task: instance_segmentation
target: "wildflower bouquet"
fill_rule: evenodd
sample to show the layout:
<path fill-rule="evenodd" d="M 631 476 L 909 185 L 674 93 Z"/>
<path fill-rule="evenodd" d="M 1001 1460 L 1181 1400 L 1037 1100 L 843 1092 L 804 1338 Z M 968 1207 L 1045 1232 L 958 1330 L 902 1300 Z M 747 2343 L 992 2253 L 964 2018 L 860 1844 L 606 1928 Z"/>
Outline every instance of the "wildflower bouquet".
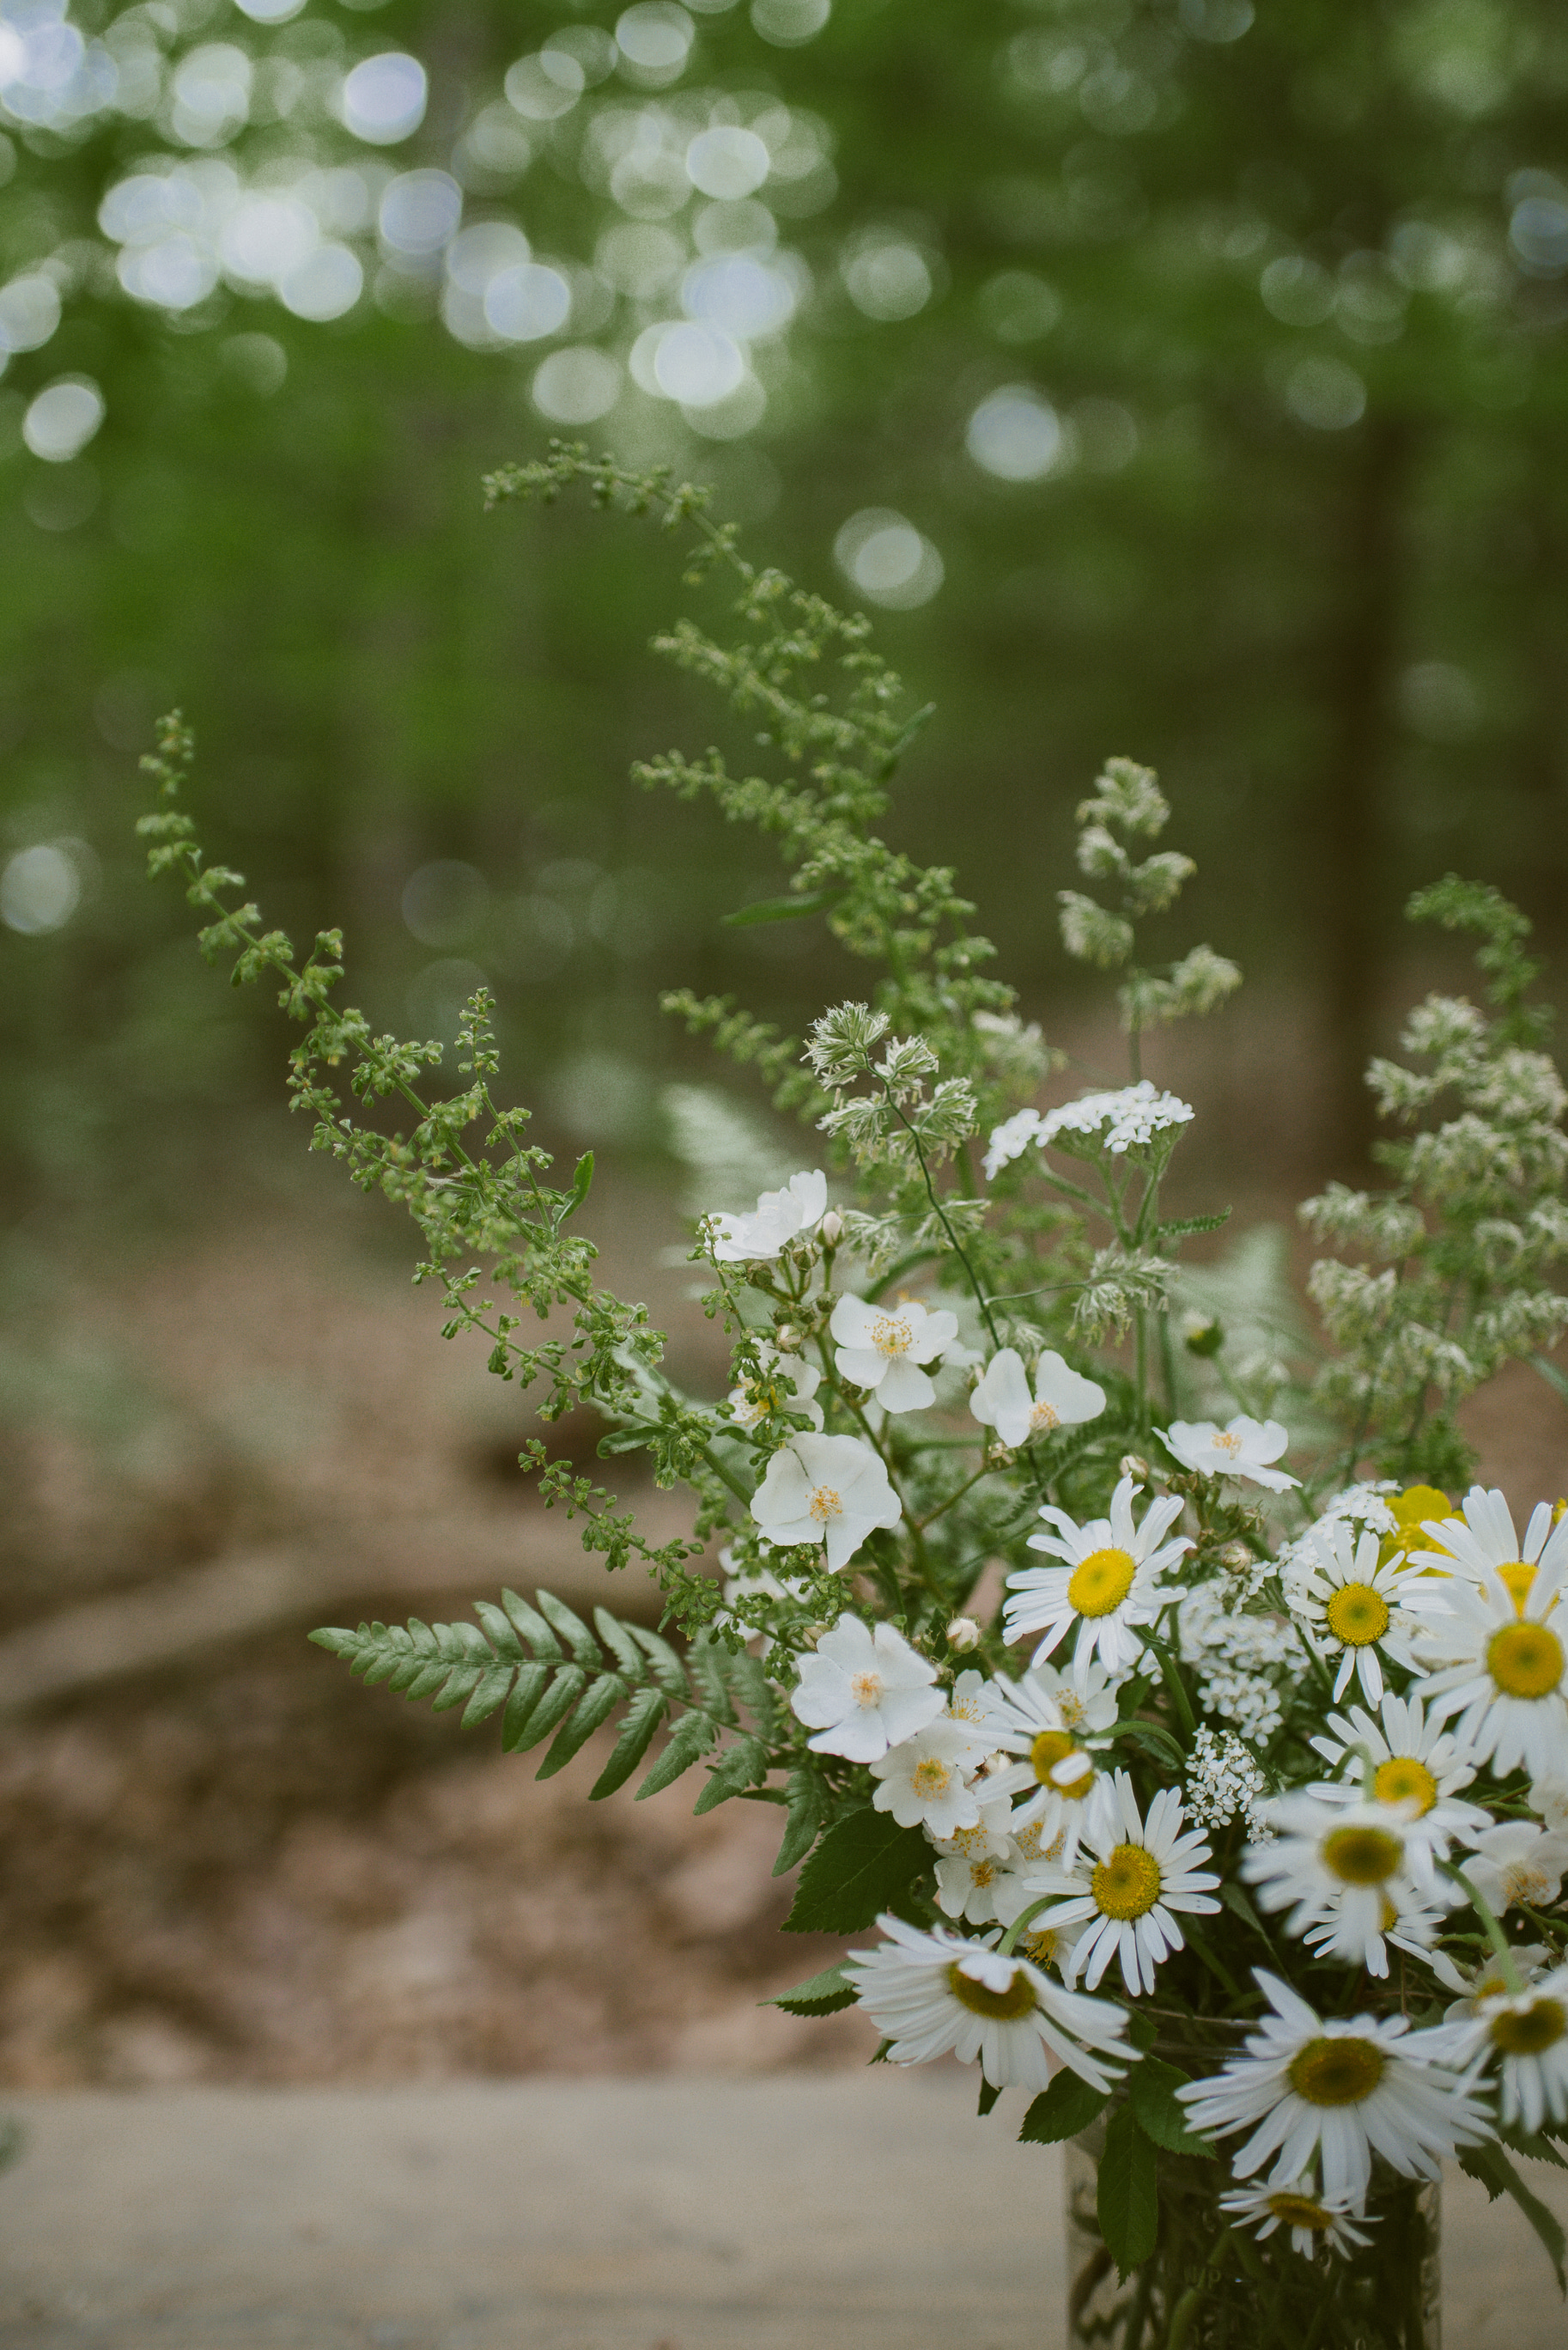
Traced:
<path fill-rule="evenodd" d="M 564 450 L 492 479 L 493 504 L 588 484 L 601 504 L 655 515 L 738 581 L 737 628 L 725 641 L 684 621 L 659 650 L 723 692 L 775 761 L 772 779 L 671 753 L 639 775 L 775 836 L 790 889 L 748 919 L 819 915 L 875 980 L 792 1040 L 722 1000 L 668 1002 L 813 1126 L 825 1164 L 697 1226 L 692 1254 L 732 1349 L 732 1385 L 717 1399 L 679 1391 L 645 1312 L 597 1285 L 586 1218 L 592 1156 L 563 1187 L 498 1087 L 488 998 L 473 997 L 460 1033 L 461 1092 L 421 1091 L 443 1046 L 382 1037 L 337 999 L 343 941 L 326 932 L 304 962 L 202 850 L 178 797 L 192 746 L 177 718 L 163 726 L 151 864 L 180 874 L 237 981 L 271 977 L 306 1033 L 292 1055 L 293 1100 L 354 1180 L 409 1206 L 452 1336 L 483 1333 L 493 1372 L 539 1389 L 546 1423 L 583 1403 L 604 1416 L 604 1452 L 636 1451 L 695 1497 L 691 1536 L 654 1546 L 607 1490 L 532 1443 L 522 1464 L 612 1569 L 639 1559 L 662 1593 L 662 1629 L 508 1591 L 469 1620 L 316 1632 L 364 1679 L 482 1721 L 557 1773 L 604 1730 L 590 1800 L 703 1768 L 698 1811 L 737 1799 L 777 1807 L 780 1871 L 801 1868 L 785 1930 L 869 1938 L 777 2002 L 805 2017 L 859 2003 L 897 2064 L 950 2056 L 979 2068 L 981 2110 L 1021 2088 L 1024 2142 L 1072 2141 L 1073 2338 L 1316 2350 L 1437 2344 L 1433 2182 L 1446 2156 L 1523 2207 L 1563 2276 L 1563 2235 L 1523 2181 L 1519 2158 L 1563 2165 L 1568 2105 L 1568 1669 L 1564 1503 L 1539 1501 L 1520 1527 L 1502 1493 L 1474 1488 L 1452 1407 L 1510 1356 L 1539 1359 L 1565 1327 L 1563 1090 L 1531 1004 L 1522 919 L 1491 891 L 1449 879 L 1414 912 L 1479 934 L 1488 1003 L 1429 999 L 1372 1084 L 1406 1128 L 1377 1194 L 1331 1189 L 1304 1212 L 1337 1250 L 1311 1277 L 1334 1347 L 1314 1366 L 1265 1311 L 1243 1337 L 1221 1326 L 1180 1252 L 1224 1214 L 1171 1217 L 1161 1197 L 1193 1109 L 1141 1073 L 1147 1033 L 1221 1004 L 1240 974 L 1207 945 L 1159 968 L 1139 960 L 1140 926 L 1177 900 L 1191 862 L 1158 843 L 1168 812 L 1151 772 L 1114 759 L 1079 811 L 1079 888 L 1059 893 L 1068 951 L 1115 973 L 1132 1072 L 1121 1087 L 1071 1092 L 1058 1056 L 1018 1014 L 947 868 L 919 868 L 876 836 L 889 778 L 917 724 L 861 621 L 744 563 L 692 492 Z"/>

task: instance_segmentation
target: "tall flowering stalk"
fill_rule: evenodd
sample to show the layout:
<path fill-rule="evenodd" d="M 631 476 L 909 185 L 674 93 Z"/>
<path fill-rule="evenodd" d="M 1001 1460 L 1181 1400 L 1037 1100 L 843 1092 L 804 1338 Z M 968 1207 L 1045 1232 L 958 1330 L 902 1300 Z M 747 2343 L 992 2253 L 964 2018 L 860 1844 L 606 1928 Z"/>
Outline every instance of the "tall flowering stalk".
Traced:
<path fill-rule="evenodd" d="M 1563 1248 L 1563 1094 L 1526 993 L 1518 918 L 1492 896 L 1448 883 L 1418 910 L 1481 929 L 1494 1014 L 1446 999 L 1411 1024 L 1433 1075 L 1373 1074 L 1386 1107 L 1417 1123 L 1452 1090 L 1464 1107 L 1398 1147 L 1387 1196 L 1328 1192 L 1308 1211 L 1319 1229 L 1388 1261 L 1314 1276 L 1340 1350 L 1316 1376 L 1317 1445 L 1293 1456 L 1289 1371 L 1233 1365 L 1211 1316 L 1174 1344 L 1168 1311 L 1183 1243 L 1224 1217 L 1167 1218 L 1160 1188 L 1194 1110 L 1142 1074 L 1142 1041 L 1158 1024 L 1216 1008 L 1239 975 L 1207 946 L 1158 971 L 1135 961 L 1141 918 L 1174 902 L 1191 863 L 1155 846 L 1168 811 L 1148 770 L 1114 760 L 1079 811 L 1079 869 L 1111 899 L 1060 893 L 1068 949 L 1115 972 L 1133 1062 L 1125 1086 L 1078 1087 L 1014 1004 L 947 868 L 919 868 L 877 837 L 891 775 L 918 723 L 858 620 L 742 562 L 693 492 L 564 450 L 493 480 L 493 501 L 551 497 L 585 480 L 601 503 L 655 514 L 738 580 L 738 635 L 722 643 L 683 622 L 659 647 L 759 724 L 777 773 L 733 777 L 717 754 L 651 761 L 640 776 L 768 829 L 791 869 L 788 893 L 748 919 L 817 914 L 871 968 L 867 989 L 791 1041 L 723 1000 L 669 1002 L 813 1125 L 815 1159 L 749 1211 L 702 1217 L 692 1247 L 734 1354 L 728 1392 L 710 1399 L 677 1388 L 645 1311 L 602 1290 L 587 1236 L 592 1156 L 562 1185 L 499 1086 L 486 994 L 468 1006 L 454 1097 L 422 1090 L 442 1047 L 381 1037 L 337 999 L 343 941 L 325 932 L 305 962 L 202 850 L 178 799 L 192 746 L 177 718 L 162 729 L 151 864 L 178 873 L 239 981 L 270 977 L 304 1032 L 290 1069 L 317 1147 L 410 1210 L 452 1336 L 483 1333 L 494 1373 L 541 1390 L 546 1422 L 581 1403 L 694 1502 L 691 1536 L 653 1546 L 607 1490 L 533 1443 L 522 1463 L 614 1569 L 639 1558 L 663 1595 L 664 1630 L 508 1592 L 465 1624 L 324 1629 L 312 1636 L 368 1680 L 501 1726 L 508 1752 L 547 1744 L 543 1776 L 607 1732 L 593 1798 L 641 1776 L 643 1794 L 706 1762 L 698 1810 L 738 1798 L 779 1807 L 781 1871 L 804 1863 L 785 1930 L 876 1936 L 778 2002 L 803 2016 L 859 2003 L 901 2064 L 950 2054 L 980 2069 L 981 2111 L 1022 2088 L 1025 2142 L 1098 2136 L 1078 2316 L 1116 2271 L 1123 2342 L 1412 2345 L 1421 2339 L 1423 2189 L 1447 2155 L 1521 2203 L 1563 2275 L 1563 2238 L 1515 2168 L 1568 2137 L 1568 1668 L 1564 1503 L 1545 1496 L 1521 1534 L 1502 1494 L 1469 1492 L 1448 1404 L 1506 1356 L 1547 1345 L 1568 1314 L 1548 1274 Z M 1193 1414 L 1202 1374 L 1241 1406 L 1224 1423 Z M 526 1324 L 558 1306 L 573 1330 L 529 1344 Z M 408 1113 L 400 1131 L 361 1115 L 361 1102 Z"/>

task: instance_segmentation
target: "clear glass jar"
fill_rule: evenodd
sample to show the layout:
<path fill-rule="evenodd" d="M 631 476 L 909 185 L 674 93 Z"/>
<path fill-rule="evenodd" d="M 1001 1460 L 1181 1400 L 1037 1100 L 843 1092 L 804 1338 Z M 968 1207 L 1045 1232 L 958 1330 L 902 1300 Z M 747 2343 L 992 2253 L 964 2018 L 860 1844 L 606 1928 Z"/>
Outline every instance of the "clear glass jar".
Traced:
<path fill-rule="evenodd" d="M 1441 2350 L 1439 2190 L 1438 2184 L 1402 2180 L 1377 2165 L 1367 2205 L 1369 2244 L 1347 2258 L 1326 2250 L 1309 2259 L 1295 2251 L 1283 2227 L 1262 2242 L 1249 2230 L 1230 2230 L 1218 2197 L 1233 2183 L 1227 2165 L 1200 2158 L 1160 2154 L 1158 2236 L 1153 2256 L 1122 2281 L 1103 2241 L 1096 2214 L 1099 2156 L 1104 2143 L 1104 2123 L 1065 2147 L 1068 2350 Z"/>

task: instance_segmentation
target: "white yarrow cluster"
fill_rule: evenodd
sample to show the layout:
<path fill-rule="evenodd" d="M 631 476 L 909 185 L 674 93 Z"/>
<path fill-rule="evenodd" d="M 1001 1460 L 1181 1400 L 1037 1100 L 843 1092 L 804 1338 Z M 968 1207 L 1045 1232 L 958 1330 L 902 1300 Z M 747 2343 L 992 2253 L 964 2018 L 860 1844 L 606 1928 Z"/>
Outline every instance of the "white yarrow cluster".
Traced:
<path fill-rule="evenodd" d="M 984 1165 L 988 1180 L 1033 1145 L 1044 1148 L 1063 1131 L 1084 1136 L 1096 1135 L 1103 1127 L 1102 1147 L 1112 1155 L 1121 1156 L 1133 1147 L 1147 1147 L 1157 1133 L 1183 1126 L 1193 1119 L 1194 1109 L 1168 1092 L 1159 1091 L 1147 1078 L 1125 1088 L 1090 1093 L 1045 1113 L 1031 1108 L 1021 1110 L 992 1131 Z"/>
<path fill-rule="evenodd" d="M 1240 1819 L 1252 1841 L 1262 1841 L 1272 1834 L 1262 1808 L 1269 1793 L 1268 1782 L 1251 1752 L 1232 1730 L 1216 1731 L 1206 1723 L 1198 1729 L 1189 1756 L 1185 1784 L 1185 1809 L 1196 1826 L 1216 1830 Z"/>
<path fill-rule="evenodd" d="M 1273 1616 L 1230 1612 L 1221 1586 L 1210 1583 L 1198 1586 L 1183 1599 L 1177 1618 L 1180 1657 L 1198 1671 L 1199 1698 L 1206 1711 L 1231 1724 L 1250 1745 L 1265 1748 L 1282 1724 L 1287 1696 L 1293 1681 L 1307 1669 L 1308 1659 L 1294 1627 Z"/>

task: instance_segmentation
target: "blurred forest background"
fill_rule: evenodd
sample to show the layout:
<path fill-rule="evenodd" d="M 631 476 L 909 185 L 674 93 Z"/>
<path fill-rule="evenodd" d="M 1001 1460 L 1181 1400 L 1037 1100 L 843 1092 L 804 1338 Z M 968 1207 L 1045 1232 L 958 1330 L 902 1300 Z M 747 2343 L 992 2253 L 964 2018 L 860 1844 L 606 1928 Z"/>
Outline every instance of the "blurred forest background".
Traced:
<path fill-rule="evenodd" d="M 657 534 L 581 509 L 483 515 L 480 474 L 565 434 L 708 482 L 753 556 L 877 617 L 879 640 L 935 713 L 904 766 L 892 824 L 901 846 L 959 866 L 1010 977 L 1086 1080 L 1118 1066 L 1055 938 L 1075 804 L 1108 752 L 1156 764 L 1200 871 L 1169 951 L 1205 936 L 1248 972 L 1241 1006 L 1159 1066 L 1202 1109 L 1191 1161 L 1241 1206 L 1271 1211 L 1366 1159 L 1362 1063 L 1418 987 L 1461 966 L 1402 927 L 1407 891 L 1453 867 L 1501 884 L 1560 959 L 1567 920 L 1568 21 L 1548 0 L 0 0 L 0 1449 L 9 1503 L 0 1543 L 0 1812 L 10 1837 L 0 2071 L 19 2081 L 797 2059 L 836 2042 L 753 2006 L 780 1971 L 755 1819 L 605 1816 L 342 1677 L 298 1638 L 323 1614 L 453 1610 L 499 1581 L 583 1577 L 571 1536 L 536 1523 L 512 1468 L 526 1408 L 440 1348 L 400 1232 L 313 1161 L 282 1107 L 280 1020 L 203 969 L 175 894 L 146 888 L 132 835 L 154 717 L 177 702 L 198 729 L 204 836 L 296 933 L 347 924 L 352 994 L 380 1025 L 446 1037 L 481 978 L 499 995 L 508 1086 L 562 1149 L 598 1148 L 610 1281 L 672 1318 L 681 1367 L 711 1384 L 720 1369 L 683 1291 L 680 1211 L 799 1161 L 656 1011 L 661 986 L 732 991 L 787 1024 L 854 983 L 816 922 L 730 930 L 720 918 L 780 886 L 763 844 L 626 784 L 633 757 L 714 735 L 717 714 L 645 650 L 687 595 Z M 1556 1458 L 1560 1405 L 1533 1385 L 1478 1406 L 1490 1464 Z M 603 1953 L 628 1940 L 652 1956 L 635 1985 Z"/>

